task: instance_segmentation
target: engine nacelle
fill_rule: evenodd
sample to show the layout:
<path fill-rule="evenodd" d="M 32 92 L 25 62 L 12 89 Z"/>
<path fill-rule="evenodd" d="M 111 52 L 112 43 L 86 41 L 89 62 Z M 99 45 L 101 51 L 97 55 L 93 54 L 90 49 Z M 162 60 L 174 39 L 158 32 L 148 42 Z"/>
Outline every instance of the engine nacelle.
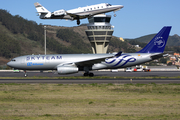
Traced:
<path fill-rule="evenodd" d="M 48 13 L 39 13 L 40 17 L 40 19 L 47 19 L 51 17 L 51 13 L 50 12 Z"/>
<path fill-rule="evenodd" d="M 53 15 L 57 16 L 66 15 L 68 14 L 66 12 L 63 8 L 62 10 L 54 11 Z"/>
<path fill-rule="evenodd" d="M 77 73 L 78 72 L 78 68 L 77 67 L 69 66 L 59 66 L 61 67 L 57 67 L 58 74 L 68 74 Z"/>

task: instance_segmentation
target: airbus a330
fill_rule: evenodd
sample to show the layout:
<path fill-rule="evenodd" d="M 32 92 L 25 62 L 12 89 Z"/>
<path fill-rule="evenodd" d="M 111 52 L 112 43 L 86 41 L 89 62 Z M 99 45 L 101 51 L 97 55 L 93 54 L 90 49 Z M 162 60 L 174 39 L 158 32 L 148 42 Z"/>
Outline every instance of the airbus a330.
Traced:
<path fill-rule="evenodd" d="M 94 74 L 90 71 L 94 70 L 107 69 L 111 69 L 124 68 L 137 65 L 157 59 L 164 56 L 165 55 L 164 51 L 169 35 L 171 28 L 171 26 L 164 26 L 156 35 L 143 49 L 135 53 L 124 53 L 120 52 L 116 54 L 64 54 L 44 55 L 27 55 L 14 58 L 9 62 L 6 64 L 9 66 L 16 69 L 23 70 L 25 71 L 25 76 L 27 76 L 26 70 L 57 70 L 58 74 L 69 74 L 76 73 L 80 71 L 85 71 L 84 76 L 94 76 Z"/>
<path fill-rule="evenodd" d="M 79 25 L 80 23 L 80 19 L 82 19 L 90 17 L 95 15 L 109 12 L 114 11 L 114 12 L 119 10 L 125 6 L 121 5 L 113 5 L 106 3 L 105 3 L 94 5 L 83 7 L 75 8 L 77 9 L 67 10 L 67 11 L 63 9 L 52 12 L 49 11 L 39 3 L 37 2 L 38 3 L 34 3 L 34 4 L 39 15 L 41 19 L 60 19 L 73 20 L 77 20 L 77 24 Z M 116 14 L 113 15 L 116 16 Z"/>

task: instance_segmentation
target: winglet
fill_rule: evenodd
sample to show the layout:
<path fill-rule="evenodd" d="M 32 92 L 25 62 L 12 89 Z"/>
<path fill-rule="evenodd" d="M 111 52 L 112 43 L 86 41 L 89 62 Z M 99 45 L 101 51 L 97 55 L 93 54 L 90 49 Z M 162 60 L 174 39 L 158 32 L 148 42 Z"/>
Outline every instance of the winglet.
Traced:
<path fill-rule="evenodd" d="M 162 28 L 150 42 L 141 50 L 136 53 L 163 53 L 168 39 L 171 28 L 171 26 L 166 26 Z"/>
<path fill-rule="evenodd" d="M 122 52 L 121 50 L 120 52 L 118 52 L 115 56 L 117 57 L 121 56 Z"/>

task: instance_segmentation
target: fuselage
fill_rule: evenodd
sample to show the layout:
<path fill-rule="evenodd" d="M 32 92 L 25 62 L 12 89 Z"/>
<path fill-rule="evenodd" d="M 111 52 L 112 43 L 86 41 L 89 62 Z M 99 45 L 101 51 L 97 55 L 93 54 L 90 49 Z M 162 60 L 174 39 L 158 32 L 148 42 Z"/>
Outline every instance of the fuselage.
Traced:
<path fill-rule="evenodd" d="M 125 6 L 119 5 L 112 5 L 105 3 L 101 3 L 103 4 L 99 4 L 85 7 L 81 7 L 74 9 L 66 11 L 69 13 L 80 15 L 81 16 L 90 14 L 88 15 L 94 15 L 108 12 L 115 11 L 119 10 Z"/>
<path fill-rule="evenodd" d="M 70 15 L 66 14 L 62 15 L 62 12 L 65 10 L 58 10 L 51 13 L 51 17 L 50 15 L 47 15 L 48 17 L 45 15 L 40 16 L 41 19 L 68 19 L 72 20 L 81 19 L 87 18 L 87 17 L 95 15 L 109 12 L 113 11 L 117 11 L 124 7 L 123 5 L 111 5 L 107 3 L 103 3 L 101 4 L 93 5 L 89 6 L 76 8 L 76 9 L 69 10 L 65 11 L 70 14 L 76 15 L 79 17 L 73 17 Z"/>
<path fill-rule="evenodd" d="M 87 66 L 92 68 L 90 70 L 109 69 L 122 68 L 136 65 L 144 63 L 152 60 L 151 55 L 153 54 L 145 53 L 140 53 L 142 54 L 136 53 L 124 53 L 117 57 L 112 54 L 65 54 L 45 55 L 29 55 L 17 57 L 8 62 L 7 65 L 14 68 L 24 70 L 57 70 L 57 67 L 60 66 L 71 64 L 72 64 L 76 65 L 79 69 L 80 72 L 81 68 L 82 68 L 86 67 L 86 63 L 82 65 L 78 63 L 81 63 L 92 60 L 97 59 L 101 57 L 107 57 L 107 59 L 105 59 L 102 61 L 101 62 L 92 64 L 92 66 Z M 111 57 L 111 56 L 113 56 L 115 57 Z"/>

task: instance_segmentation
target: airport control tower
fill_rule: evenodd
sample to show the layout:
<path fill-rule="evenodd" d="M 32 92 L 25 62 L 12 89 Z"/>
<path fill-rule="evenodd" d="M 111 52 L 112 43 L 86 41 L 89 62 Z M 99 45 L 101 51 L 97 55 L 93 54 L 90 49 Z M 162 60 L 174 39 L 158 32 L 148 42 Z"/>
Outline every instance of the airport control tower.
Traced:
<path fill-rule="evenodd" d="M 110 23 L 111 17 L 111 15 L 107 15 L 103 14 L 101 15 L 97 15 L 92 17 L 87 20 L 89 20 L 89 24 L 87 25 L 88 29 L 87 31 L 86 29 L 86 33 L 91 44 L 92 48 L 94 54 L 103 53 L 107 53 L 108 45 L 109 47 L 109 42 L 111 38 L 114 31 L 112 28 L 113 28 Z"/>

